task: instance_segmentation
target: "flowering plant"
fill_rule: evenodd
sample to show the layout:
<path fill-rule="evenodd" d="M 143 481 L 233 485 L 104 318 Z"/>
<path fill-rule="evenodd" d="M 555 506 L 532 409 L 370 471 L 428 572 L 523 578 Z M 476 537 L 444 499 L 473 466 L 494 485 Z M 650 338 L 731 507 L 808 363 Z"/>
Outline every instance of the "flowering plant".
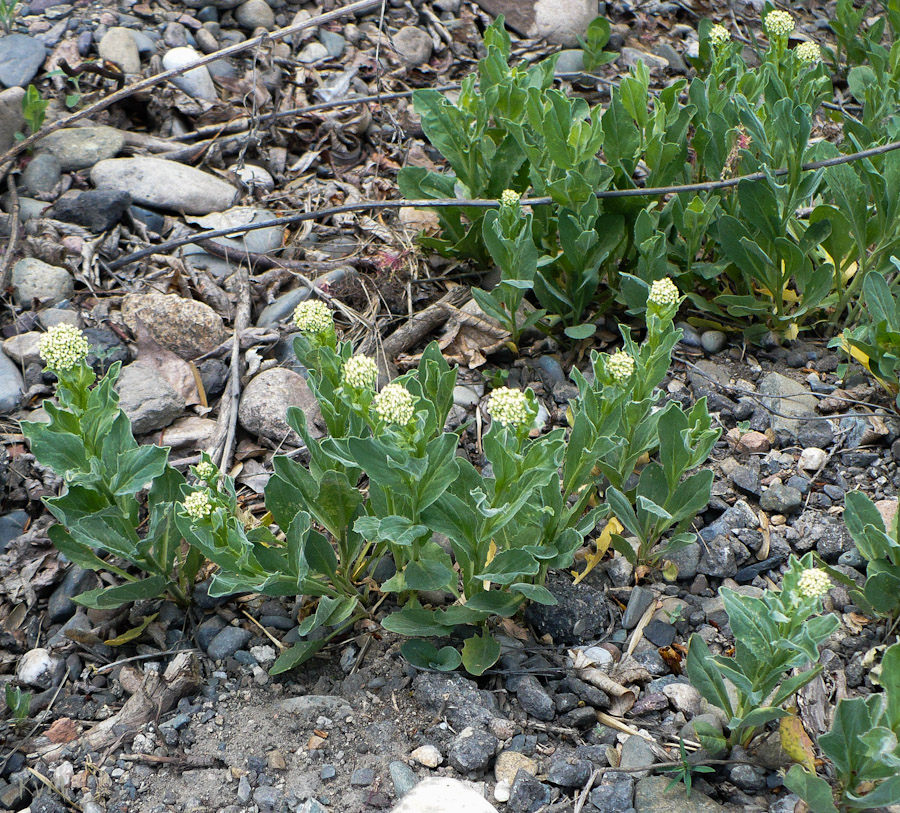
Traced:
<path fill-rule="evenodd" d="M 167 464 L 168 448 L 136 444 L 128 417 L 119 407 L 115 385 L 121 365 L 114 363 L 100 383 L 86 360 L 90 347 L 82 332 L 69 324 L 52 327 L 41 339 L 39 353 L 57 379 L 56 402 L 44 401 L 49 423 L 22 422 L 21 427 L 37 460 L 63 477 L 64 488 L 61 494 L 44 501 L 59 524 L 50 528 L 50 538 L 69 560 L 86 569 L 110 571 L 122 579 L 124 583 L 83 593 L 74 600 L 87 606 L 107 608 L 168 593 L 181 604 L 186 604 L 200 560 L 199 553 L 183 550 L 174 523 L 175 505 L 185 478 Z M 141 522 L 141 495 L 147 486 L 148 522 Z M 123 560 L 143 573 L 136 575 L 118 560 Z"/>
<path fill-rule="evenodd" d="M 708 724 L 695 726 L 698 736 L 707 749 L 714 752 L 735 744 L 746 746 L 761 726 L 772 720 L 785 717 L 784 703 L 822 671 L 820 664 L 786 677 L 788 670 L 801 670 L 818 661 L 818 646 L 838 628 L 840 622 L 834 614 L 822 615 L 822 596 L 829 588 L 830 580 L 825 572 L 815 567 L 813 553 L 799 560 L 792 556 L 780 591 L 767 590 L 759 597 L 724 588 L 719 589 L 736 643 L 734 656 L 713 655 L 705 641 L 696 633 L 690 639 L 687 662 L 689 679 L 706 700 L 724 713 L 728 732 L 725 738 Z"/>

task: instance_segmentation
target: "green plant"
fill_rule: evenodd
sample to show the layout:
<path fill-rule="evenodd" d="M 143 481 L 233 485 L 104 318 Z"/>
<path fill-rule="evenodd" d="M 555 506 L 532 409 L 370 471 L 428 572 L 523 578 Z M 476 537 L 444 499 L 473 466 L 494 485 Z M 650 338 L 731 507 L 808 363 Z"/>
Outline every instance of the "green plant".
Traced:
<path fill-rule="evenodd" d="M 834 614 L 820 615 L 822 608 L 821 597 L 830 589 L 830 580 L 825 572 L 814 567 L 812 553 L 801 558 L 791 557 L 780 591 L 766 591 L 760 598 L 742 594 L 724 587 L 720 591 L 735 641 L 734 657 L 713 656 L 704 640 L 695 633 L 690 640 L 687 661 L 687 673 L 691 682 L 708 702 L 724 712 L 728 733 L 725 737 L 710 725 L 696 724 L 696 731 L 701 743 L 714 754 L 736 744 L 746 747 L 761 726 L 772 720 L 788 716 L 782 705 L 821 671 L 820 664 L 786 678 L 788 670 L 805 668 L 818 660 L 818 647 L 840 624 Z"/>
<path fill-rule="evenodd" d="M 900 612 L 900 531 L 896 515 L 889 528 L 885 526 L 883 517 L 869 497 L 859 491 L 846 493 L 845 500 L 844 521 L 857 549 L 867 561 L 867 577 L 862 592 L 854 587 L 851 592 L 852 600 L 866 612 L 896 618 Z"/>
<path fill-rule="evenodd" d="M 10 33 L 13 20 L 18 12 L 18 7 L 20 4 L 20 0 L 0 0 L 0 26 L 6 34 Z"/>
<path fill-rule="evenodd" d="M 884 652 L 879 678 L 884 692 L 866 697 L 842 698 L 838 701 L 831 730 L 819 738 L 819 747 L 830 762 L 836 785 L 834 792 L 827 781 L 799 765 L 794 765 L 784 778 L 786 787 L 801 797 L 814 813 L 835 813 L 848 810 L 870 810 L 900 803 L 900 675 L 900 645 L 894 644 Z"/>
<path fill-rule="evenodd" d="M 29 716 L 32 697 L 31 693 L 24 691 L 11 683 L 7 683 L 5 687 L 5 698 L 6 706 L 12 714 L 14 725 L 21 725 Z"/>
<path fill-rule="evenodd" d="M 679 783 L 683 783 L 685 788 L 685 796 L 689 799 L 692 785 L 692 775 L 695 773 L 705 774 L 714 772 L 713 768 L 705 765 L 690 763 L 688 759 L 683 738 L 679 738 L 680 765 L 676 767 L 670 767 L 662 768 L 663 771 L 670 772 L 674 774 L 673 778 L 664 790 L 667 792 L 673 788 Z"/>
<path fill-rule="evenodd" d="M 44 122 L 46 111 L 49 101 L 42 98 L 37 88 L 33 85 L 29 85 L 22 100 L 22 109 L 24 119 L 29 129 L 29 134 L 33 134 L 39 131 Z M 24 139 L 25 135 L 16 133 L 18 138 Z"/>
<path fill-rule="evenodd" d="M 84 361 L 90 347 L 81 332 L 68 324 L 52 327 L 41 340 L 40 354 L 57 378 L 56 402 L 44 401 L 49 423 L 21 422 L 22 430 L 38 463 L 50 467 L 63 478 L 65 489 L 59 496 L 43 500 L 59 523 L 48 530 L 52 542 L 74 563 L 87 569 L 113 572 L 125 583 L 82 593 L 75 601 L 89 607 L 108 608 L 169 593 L 179 604 L 186 604 L 200 560 L 196 551 L 183 551 L 175 524 L 175 509 L 185 478 L 167 464 L 168 448 L 136 444 L 128 417 L 118 406 L 118 396 L 114 388 L 120 365 L 114 364 L 99 384 L 91 367 Z M 113 558 L 124 560 L 148 576 L 143 579 L 116 563 Z M 149 485 L 145 516 L 138 496 Z M 111 557 L 105 559 L 98 555 L 98 549 Z"/>
<path fill-rule="evenodd" d="M 583 60 L 584 70 L 590 73 L 595 71 L 604 65 L 616 60 L 619 56 L 614 52 L 604 51 L 603 49 L 609 41 L 611 30 L 608 22 L 603 16 L 598 16 L 588 26 L 585 33 L 585 38 L 578 37 L 578 42 L 584 53 Z"/>

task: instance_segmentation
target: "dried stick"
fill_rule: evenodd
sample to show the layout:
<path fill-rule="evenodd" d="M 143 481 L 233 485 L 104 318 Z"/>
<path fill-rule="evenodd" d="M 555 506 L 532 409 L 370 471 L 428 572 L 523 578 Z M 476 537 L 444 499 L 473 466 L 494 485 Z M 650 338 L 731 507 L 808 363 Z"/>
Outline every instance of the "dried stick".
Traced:
<path fill-rule="evenodd" d="M 17 249 L 19 233 L 19 211 L 20 205 L 15 183 L 11 175 L 6 179 L 11 202 L 11 211 L 8 217 L 9 219 L 10 238 L 0 262 L 0 292 L 6 291 L 10 284 L 12 260 Z"/>

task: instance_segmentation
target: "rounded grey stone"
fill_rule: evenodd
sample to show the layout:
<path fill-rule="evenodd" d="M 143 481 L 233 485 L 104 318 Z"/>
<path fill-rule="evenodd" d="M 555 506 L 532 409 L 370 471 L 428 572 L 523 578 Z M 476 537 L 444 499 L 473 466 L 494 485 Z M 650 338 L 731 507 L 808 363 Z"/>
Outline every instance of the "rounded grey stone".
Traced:
<path fill-rule="evenodd" d="M 36 155 L 29 163 L 22 175 L 23 183 L 26 190 L 30 195 L 34 195 L 51 192 L 58 182 L 61 176 L 61 164 L 58 158 L 50 153 L 44 152 Z"/>
<path fill-rule="evenodd" d="M 714 354 L 720 352 L 725 346 L 727 339 L 725 332 L 715 330 L 707 330 L 700 336 L 700 342 L 703 350 L 710 354 Z"/>
<path fill-rule="evenodd" d="M 14 33 L 0 38 L 0 84 L 7 88 L 16 87 L 25 87 L 35 76 L 43 63 L 46 56 L 46 49 L 43 43 L 24 34 Z"/>
<path fill-rule="evenodd" d="M 252 633 L 240 627 L 227 626 L 218 633 L 210 642 L 207 648 L 207 655 L 214 660 L 222 660 L 233 655 L 238 650 L 244 647 L 252 639 Z"/>
<path fill-rule="evenodd" d="M 392 41 L 394 48 L 404 61 L 411 67 L 418 67 L 428 62 L 431 57 L 433 49 L 433 42 L 429 34 L 416 26 L 404 26 L 393 36 Z"/>
<path fill-rule="evenodd" d="M 9 414 L 19 407 L 24 390 L 24 382 L 18 367 L 13 360 L 0 350 L 0 414 Z"/>
<path fill-rule="evenodd" d="M 131 421 L 134 433 L 140 435 L 166 427 L 182 414 L 185 406 L 185 400 L 155 369 L 138 361 L 122 368 L 116 388 L 119 394 L 119 404 Z"/>
<path fill-rule="evenodd" d="M 234 18 L 242 28 L 252 31 L 258 27 L 262 27 L 271 30 L 275 27 L 275 16 L 273 10 L 265 0 L 247 0 L 234 10 Z"/>
<path fill-rule="evenodd" d="M 16 303 L 24 307 L 30 307 L 35 299 L 43 305 L 52 305 L 72 297 L 74 293 L 74 281 L 69 271 L 58 266 L 51 265 L 35 258 L 23 258 L 13 266 L 12 277 L 13 297 Z"/>
<path fill-rule="evenodd" d="M 115 128 L 104 126 L 92 126 L 63 129 L 50 134 L 39 142 L 39 153 L 52 153 L 59 161 L 62 172 L 75 171 L 90 168 L 102 160 L 114 158 L 125 146 L 125 135 Z"/>

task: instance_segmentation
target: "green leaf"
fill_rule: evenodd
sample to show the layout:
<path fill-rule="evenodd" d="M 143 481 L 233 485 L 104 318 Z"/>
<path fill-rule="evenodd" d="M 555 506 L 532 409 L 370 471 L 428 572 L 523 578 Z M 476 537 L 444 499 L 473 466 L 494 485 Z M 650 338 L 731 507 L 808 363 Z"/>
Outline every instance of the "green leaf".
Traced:
<path fill-rule="evenodd" d="M 499 644 L 486 629 L 482 634 L 472 636 L 465 641 L 462 652 L 462 664 L 471 675 L 479 676 L 496 663 L 499 658 L 501 649 Z"/>
<path fill-rule="evenodd" d="M 690 639 L 687 662 L 687 671 L 691 683 L 701 694 L 706 700 L 724 711 L 730 719 L 733 715 L 733 711 L 724 682 L 717 666 L 710 653 L 706 643 L 699 635 L 693 634 Z"/>
<path fill-rule="evenodd" d="M 514 615 L 522 604 L 522 599 L 518 596 L 503 592 L 498 589 L 486 592 L 480 592 L 468 599 L 465 606 L 469 609 L 506 617 Z"/>
<path fill-rule="evenodd" d="M 825 780 L 806 771 L 800 765 L 793 765 L 785 776 L 784 783 L 787 788 L 798 795 L 809 806 L 812 813 L 839 813 L 834 803 L 831 787 Z"/>
<path fill-rule="evenodd" d="M 460 664 L 462 659 L 458 650 L 451 646 L 446 646 L 438 650 L 431 642 L 420 639 L 412 639 L 402 643 L 400 651 L 404 658 L 411 664 L 421 669 L 448 672 L 455 670 Z"/>
<path fill-rule="evenodd" d="M 583 324 L 575 326 L 568 327 L 564 330 L 564 334 L 569 338 L 576 341 L 583 340 L 589 338 L 595 334 L 597 327 L 593 324 Z"/>
<path fill-rule="evenodd" d="M 108 564 L 95 555 L 90 547 L 75 540 L 67 530 L 60 524 L 51 526 L 48 530 L 48 536 L 58 550 L 70 561 L 82 568 L 97 571 L 108 569 Z"/>
<path fill-rule="evenodd" d="M 483 572 L 475 575 L 477 579 L 495 582 L 502 584 L 510 584 L 525 575 L 536 575 L 539 569 L 539 564 L 532 555 L 522 550 L 513 549 L 499 552 L 485 568 Z"/>
<path fill-rule="evenodd" d="M 439 637 L 448 634 L 448 628 L 439 622 L 434 612 L 418 608 L 405 607 L 385 617 L 382 622 L 384 629 L 397 634 L 414 637 L 419 636 L 432 636 Z"/>
<path fill-rule="evenodd" d="M 114 495 L 118 497 L 136 493 L 162 474 L 166 467 L 169 449 L 156 446 L 139 446 L 118 454 L 116 461 L 116 469 L 109 485 Z"/>
<path fill-rule="evenodd" d="M 865 759 L 864 750 L 860 745 L 860 737 L 877 724 L 877 707 L 881 701 L 879 697 L 870 697 L 874 703 L 871 707 L 865 698 L 841 699 L 837 705 L 831 730 L 819 737 L 819 744 L 826 756 L 833 762 L 838 775 L 845 776 L 856 775 Z"/>
<path fill-rule="evenodd" d="M 699 741 L 704 749 L 714 756 L 726 751 L 727 747 L 727 742 L 722 733 L 706 721 L 696 719 L 691 723 Z"/>
<path fill-rule="evenodd" d="M 442 562 L 430 560 L 410 561 L 403 570 L 403 574 L 407 588 L 413 590 L 437 590 L 448 586 L 456 574 Z"/>
<path fill-rule="evenodd" d="M 305 662 L 315 655 L 325 644 L 326 640 L 314 640 L 310 641 L 298 642 L 289 649 L 282 652 L 278 657 L 269 671 L 269 675 L 275 675 L 283 673 Z"/>
<path fill-rule="evenodd" d="M 510 585 L 509 590 L 512 592 L 517 592 L 522 594 L 530 601 L 548 606 L 557 606 L 558 600 L 547 588 L 540 585 L 525 583 L 516 583 Z"/>
<path fill-rule="evenodd" d="M 166 579 L 161 576 L 153 576 L 146 579 L 106 588 L 100 588 L 82 593 L 74 598 L 75 603 L 94 609 L 113 609 L 130 602 L 156 598 L 164 594 L 168 583 Z"/>

